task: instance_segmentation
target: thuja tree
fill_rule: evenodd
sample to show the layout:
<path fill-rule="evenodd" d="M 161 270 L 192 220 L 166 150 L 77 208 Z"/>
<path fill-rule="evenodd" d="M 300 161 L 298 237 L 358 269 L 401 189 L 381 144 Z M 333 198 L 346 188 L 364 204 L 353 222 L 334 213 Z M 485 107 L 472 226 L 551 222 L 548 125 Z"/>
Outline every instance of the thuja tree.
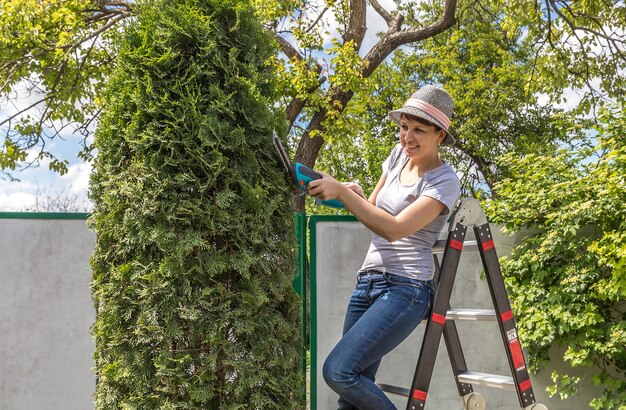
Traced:
<path fill-rule="evenodd" d="M 96 133 L 97 156 L 89 190 L 95 206 L 91 222 L 98 236 L 92 262 L 93 272 L 92 293 L 96 311 L 95 335 L 96 407 L 100 409 L 236 409 L 300 408 L 301 386 L 298 298 L 292 288 L 294 249 L 291 195 L 274 156 L 270 130 L 285 124 L 271 109 L 274 100 L 271 61 L 274 50 L 255 20 L 251 9 L 245 0 L 159 0 L 136 5 L 141 9 L 118 40 L 119 59 L 104 96 L 105 108 Z"/>

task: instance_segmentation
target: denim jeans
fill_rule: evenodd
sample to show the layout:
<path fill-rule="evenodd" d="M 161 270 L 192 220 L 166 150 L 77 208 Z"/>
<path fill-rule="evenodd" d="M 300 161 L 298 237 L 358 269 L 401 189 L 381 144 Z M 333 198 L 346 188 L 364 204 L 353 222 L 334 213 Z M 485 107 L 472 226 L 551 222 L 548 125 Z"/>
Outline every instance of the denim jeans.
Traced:
<path fill-rule="evenodd" d="M 419 324 L 430 312 L 434 290 L 430 281 L 422 281 L 381 272 L 359 272 L 356 286 L 349 303 L 344 322 L 343 336 L 328 356 L 323 366 L 323 376 L 326 382 L 340 397 L 338 403 L 338 409 L 351 409 L 372 410 L 395 409 L 394 405 L 375 384 L 375 376 L 383 356 L 391 351 L 410 335 Z"/>

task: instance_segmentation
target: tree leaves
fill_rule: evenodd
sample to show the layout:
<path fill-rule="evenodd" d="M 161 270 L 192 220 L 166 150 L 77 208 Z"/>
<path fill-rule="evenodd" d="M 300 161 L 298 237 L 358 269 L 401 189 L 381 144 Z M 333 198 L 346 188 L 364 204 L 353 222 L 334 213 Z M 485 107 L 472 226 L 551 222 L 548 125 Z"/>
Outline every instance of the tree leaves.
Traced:
<path fill-rule="evenodd" d="M 73 124 L 86 136 L 91 132 L 90 124 L 100 111 L 95 98 L 101 91 L 102 80 L 110 67 L 111 53 L 115 51 L 110 48 L 108 28 L 129 15 L 128 8 L 121 3 L 108 9 L 108 2 L 93 2 L 89 0 L 76 0 L 43 2 L 31 0 L 3 1 L 0 5 L 0 96 L 3 106 L 12 108 L 3 113 L 0 124 L 6 136 L 21 153 L 33 149 L 39 149 L 40 153 L 36 161 L 48 156 L 53 159 L 52 170 L 65 172 L 65 158 L 57 159 L 45 149 L 45 142 L 58 136 L 68 124 Z M 9 155 L 2 161 L 8 165 L 2 169 L 15 169 L 16 163 Z"/>
<path fill-rule="evenodd" d="M 493 222 L 502 223 L 509 232 L 530 226 L 530 235 L 502 264 L 508 287 L 513 297 L 513 305 L 519 320 L 520 336 L 529 348 L 531 364 L 536 367 L 550 358 L 549 349 L 554 344 L 569 346 L 562 358 L 573 366 L 596 366 L 595 382 L 605 386 L 603 395 L 590 402 L 593 409 L 618 409 L 626 393 L 626 382 L 623 377 L 626 361 L 624 348 L 626 321 L 626 276 L 624 271 L 626 252 L 625 229 L 626 211 L 623 205 L 626 200 L 626 152 L 623 139 L 626 129 L 623 106 L 617 105 L 601 112 L 600 121 L 596 127 L 597 148 L 590 149 L 584 145 L 574 150 L 559 150 L 554 157 L 532 154 L 517 158 L 510 155 L 501 158 L 509 164 L 510 176 L 497 184 L 499 198 L 485 202 L 485 210 Z M 568 397 L 577 391 L 579 380 L 566 374 L 554 373 L 555 385 L 550 388 L 550 393 Z"/>
<path fill-rule="evenodd" d="M 92 261 L 94 275 L 92 287 L 97 316 L 93 329 L 96 340 L 96 370 L 100 378 L 96 391 L 97 408 L 175 408 L 179 409 L 258 408 L 297 408 L 301 402 L 300 341 L 298 298 L 292 287 L 294 252 L 290 190 L 277 163 L 271 137 L 273 128 L 282 128 L 280 112 L 274 112 L 274 70 L 267 60 L 275 53 L 246 1 L 197 0 L 163 1 L 143 4 L 140 16 L 127 26 L 119 44 L 119 59 L 103 97 L 106 106 L 96 134 L 97 155 L 89 189 L 95 208 L 90 223 L 99 235 Z"/>

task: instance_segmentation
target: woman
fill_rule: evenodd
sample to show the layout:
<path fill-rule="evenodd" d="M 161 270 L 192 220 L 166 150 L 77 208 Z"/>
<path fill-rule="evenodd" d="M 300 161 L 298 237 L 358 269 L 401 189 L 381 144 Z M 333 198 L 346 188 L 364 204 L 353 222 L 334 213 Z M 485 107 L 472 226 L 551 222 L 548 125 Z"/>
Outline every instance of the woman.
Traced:
<path fill-rule="evenodd" d="M 310 181 L 307 193 L 320 199 L 338 199 L 368 228 L 374 233 L 366 258 L 358 273 L 356 287 L 351 297 L 344 322 L 343 335 L 324 363 L 323 374 L 328 385 L 339 394 L 339 409 L 395 409 L 394 405 L 375 384 L 375 375 L 383 356 L 400 344 L 430 312 L 433 295 L 432 279 L 434 270 L 432 248 L 459 196 L 460 182 L 453 169 L 439 158 L 438 149 L 441 144 L 451 144 L 455 142 L 448 130 L 454 102 L 445 91 L 432 86 L 424 86 L 410 97 L 402 108 L 389 113 L 390 119 L 400 125 L 400 141 L 383 164 L 383 174 L 368 201 L 359 185 L 352 183 L 341 183 L 324 173 L 322 179 Z"/>

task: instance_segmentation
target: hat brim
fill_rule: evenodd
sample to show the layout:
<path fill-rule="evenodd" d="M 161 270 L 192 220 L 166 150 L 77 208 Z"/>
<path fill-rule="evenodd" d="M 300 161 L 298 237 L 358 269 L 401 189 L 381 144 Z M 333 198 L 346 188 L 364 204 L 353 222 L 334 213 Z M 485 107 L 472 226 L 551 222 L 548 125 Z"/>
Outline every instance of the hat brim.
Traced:
<path fill-rule="evenodd" d="M 397 110 L 392 111 L 388 113 L 388 117 L 394 122 L 399 125 L 401 124 L 401 115 L 406 114 L 420 118 L 424 119 L 430 123 L 435 124 L 445 131 L 446 136 L 442 142 L 443 145 L 453 145 L 455 142 L 455 138 L 450 133 L 447 128 L 442 125 L 440 121 L 439 121 L 429 114 L 418 108 L 413 107 L 409 106 L 405 106 Z"/>

